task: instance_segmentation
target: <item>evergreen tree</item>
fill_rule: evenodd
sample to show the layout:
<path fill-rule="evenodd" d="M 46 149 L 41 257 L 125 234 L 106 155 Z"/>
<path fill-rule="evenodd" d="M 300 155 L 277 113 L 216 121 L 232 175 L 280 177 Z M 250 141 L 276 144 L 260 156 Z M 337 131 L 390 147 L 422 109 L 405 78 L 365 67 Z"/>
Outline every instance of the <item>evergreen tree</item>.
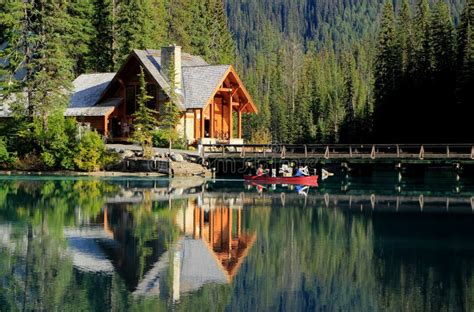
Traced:
<path fill-rule="evenodd" d="M 164 104 L 160 112 L 160 116 L 159 120 L 161 133 L 163 138 L 169 142 L 168 149 L 169 147 L 169 154 L 171 154 L 172 144 L 178 140 L 180 136 L 176 128 L 180 118 L 180 112 L 178 108 L 175 104 L 178 98 L 176 91 L 176 70 L 174 66 L 174 59 L 171 59 L 170 61 L 169 78 L 168 76 L 169 86 L 168 100 Z"/>
<path fill-rule="evenodd" d="M 153 157 L 153 134 L 158 126 L 158 122 L 155 114 L 155 110 L 148 108 L 147 103 L 153 98 L 147 94 L 145 75 L 142 67 L 140 67 L 139 84 L 139 94 L 137 98 L 137 104 L 138 108 L 134 116 L 134 126 L 135 130 L 131 139 L 142 147 L 144 157 L 149 159 Z"/>
<path fill-rule="evenodd" d="M 408 0 L 403 0 L 402 4 L 397 21 L 398 25 L 399 43 L 402 55 L 402 69 L 405 76 L 406 76 L 413 71 L 413 64 L 411 64 L 414 54 L 414 42 L 411 9 Z"/>
<path fill-rule="evenodd" d="M 235 44 L 228 27 L 226 14 L 224 8 L 223 0 L 208 0 L 209 10 L 211 14 L 209 19 L 210 23 L 209 28 L 209 49 L 210 54 L 208 58 L 211 63 L 222 64 L 233 64 L 235 60 Z"/>
<path fill-rule="evenodd" d="M 93 0 L 94 7 L 93 22 L 95 36 L 92 41 L 91 50 L 92 59 L 91 60 L 91 69 L 96 72 L 112 72 L 117 66 L 118 59 L 117 55 L 118 27 L 117 17 L 118 5 L 118 0 Z"/>
<path fill-rule="evenodd" d="M 129 0 L 121 5 L 119 24 L 119 51 L 121 58 L 126 58 L 133 49 L 158 49 L 164 45 L 165 41 L 165 24 L 166 26 L 165 12 L 163 0 Z"/>
<path fill-rule="evenodd" d="M 177 44 L 183 47 L 183 50 L 188 51 L 192 51 L 192 39 L 190 35 L 190 30 L 192 26 L 193 22 L 193 16 L 191 12 L 195 11 L 198 3 L 199 5 L 199 1 L 196 2 L 188 0 L 169 0 L 167 8 L 168 12 L 168 21 L 167 36 L 170 43 Z"/>
<path fill-rule="evenodd" d="M 430 28 L 430 10 L 428 0 L 419 0 L 414 21 L 415 23 L 414 31 L 415 43 L 415 68 L 418 84 L 425 88 L 431 73 L 431 53 L 432 49 L 431 45 Z"/>
<path fill-rule="evenodd" d="M 392 106 L 396 105 L 395 97 L 401 72 L 401 55 L 398 43 L 393 8 L 391 1 L 387 1 L 385 5 L 381 22 L 375 62 L 375 81 L 374 83 L 375 87 L 374 94 L 377 105 L 376 109 L 375 124 L 376 130 L 381 139 L 389 140 L 393 140 L 393 135 L 390 133 L 395 125 L 390 123 L 396 118 L 394 115 L 396 108 Z"/>
<path fill-rule="evenodd" d="M 455 57 L 454 28 L 448 6 L 442 2 L 437 2 L 432 10 L 432 17 L 430 25 L 431 31 L 431 39 L 432 55 L 431 59 L 432 75 L 431 80 L 432 88 L 429 94 L 431 104 L 430 107 L 432 118 L 427 122 L 427 126 L 430 130 L 431 141 L 439 140 L 445 142 L 450 139 L 445 130 L 438 125 L 445 124 L 450 128 L 456 126 L 453 117 L 452 110 L 446 110 L 446 103 L 449 103 L 455 97 L 455 82 L 456 78 L 455 73 L 456 64 Z"/>
<path fill-rule="evenodd" d="M 37 40 L 37 35 L 33 29 L 31 16 L 30 18 L 32 5 L 26 2 L 12 1 L 7 1 L 2 4 L 0 15 L 0 27 L 2 30 L 0 45 L 0 78 L 0 106 L 9 98 L 9 103 L 13 95 L 17 102 L 10 103 L 11 108 L 18 110 L 20 115 L 32 116 L 33 108 L 31 101 L 31 97 L 32 93 L 28 83 L 32 77 L 32 67 L 33 49 Z M 26 91 L 27 95 L 25 98 L 21 98 L 20 91 Z"/>
<path fill-rule="evenodd" d="M 456 100 L 457 102 L 455 119 L 459 122 L 456 128 L 461 135 L 461 139 L 468 140 L 472 140 L 471 134 L 466 132 L 465 125 L 471 124 L 472 106 L 474 102 L 474 91 L 473 87 L 474 83 L 474 0 L 468 0 L 464 9 L 458 31 L 457 38 L 457 63 Z"/>
<path fill-rule="evenodd" d="M 270 80 L 270 102 L 271 120 L 270 129 L 273 140 L 277 143 L 288 143 L 288 108 L 285 102 L 285 91 L 283 79 L 282 66 L 283 51 L 281 49 L 277 56 L 276 65 L 273 69 Z"/>
<path fill-rule="evenodd" d="M 344 76 L 345 94 L 344 98 L 345 108 L 345 115 L 341 131 L 341 141 L 347 142 L 351 142 L 355 136 L 355 121 L 354 96 L 353 70 L 354 64 L 354 60 L 350 55 L 346 54 L 344 64 Z"/>
<path fill-rule="evenodd" d="M 93 20 L 94 8 L 92 0 L 84 0 L 82 1 L 72 1 L 69 3 L 67 11 L 71 18 L 69 33 L 70 39 L 70 45 L 68 48 L 68 53 L 73 60 L 74 64 L 74 72 L 76 76 L 87 71 L 91 70 L 93 57 L 91 53 L 92 40 L 95 38 L 95 29 L 92 23 Z"/>
<path fill-rule="evenodd" d="M 302 75 L 298 88 L 295 104 L 295 112 L 297 113 L 291 115 L 291 126 L 293 141 L 295 143 L 308 143 L 313 142 L 315 135 L 315 128 L 312 116 L 311 106 L 312 108 L 312 90 L 311 85 L 306 82 L 311 80 L 312 70 L 312 55 L 306 55 L 304 61 Z"/>

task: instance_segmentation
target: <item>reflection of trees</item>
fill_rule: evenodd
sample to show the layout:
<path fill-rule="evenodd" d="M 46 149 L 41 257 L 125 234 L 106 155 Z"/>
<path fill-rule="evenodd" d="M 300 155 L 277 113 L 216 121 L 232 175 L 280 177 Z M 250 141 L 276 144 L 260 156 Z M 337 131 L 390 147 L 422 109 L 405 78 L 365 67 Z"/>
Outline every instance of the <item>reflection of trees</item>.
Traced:
<path fill-rule="evenodd" d="M 474 244 L 470 240 L 474 233 L 474 220 L 470 217 L 443 216 L 429 215 L 410 215 L 400 216 L 396 223 L 383 216 L 374 216 L 374 235 L 384 238 L 374 243 L 374 257 L 377 264 L 375 271 L 380 290 L 378 299 L 380 307 L 392 309 L 396 307 L 400 307 L 405 310 L 422 311 L 434 310 L 443 311 L 453 311 L 458 310 L 471 311 L 474 306 L 474 270 L 472 266 L 474 262 Z"/>
<path fill-rule="evenodd" d="M 119 192 L 119 187 L 111 182 L 92 180 L 48 180 L 26 181 L 0 180 L 0 226 L 10 239 L 0 247 L 0 310 L 79 310 L 153 311 L 166 309 L 172 305 L 174 309 L 186 311 L 204 307 L 209 310 L 330 310 L 472 310 L 474 303 L 473 245 L 469 240 L 473 233 L 473 218 L 468 216 L 435 218 L 428 215 L 412 216 L 362 213 L 355 213 L 353 209 L 338 209 L 343 205 L 339 197 L 327 209 L 322 200 L 314 201 L 309 199 L 306 206 L 303 198 L 287 196 L 283 208 L 281 198 L 257 197 L 247 201 L 242 212 L 242 231 L 257 232 L 257 239 L 230 285 L 207 284 L 193 293 L 182 296 L 176 305 L 169 296 L 141 297 L 131 295 L 132 287 L 123 272 L 104 274 L 87 273 L 74 269 L 72 260 L 67 253 L 67 242 L 63 235 L 63 228 L 75 225 L 98 224 L 104 221 L 103 210 L 107 213 L 110 230 L 121 249 L 114 263 L 116 267 L 129 265 L 136 281 L 144 277 L 150 266 L 165 251 L 172 250 L 181 234 L 176 222 L 178 212 L 190 207 L 188 200 L 153 201 L 144 187 L 141 203 L 106 204 L 106 198 Z M 173 265 L 164 277 L 163 294 L 172 293 Z M 225 200 L 239 197 L 237 193 L 221 192 Z M 211 213 L 205 210 L 203 225 L 211 219 Z M 134 270 L 130 263 L 126 258 L 133 259 Z M 231 218 L 237 220 L 237 214 Z"/>
<path fill-rule="evenodd" d="M 74 279 L 72 261 L 66 254 L 67 244 L 63 236 L 63 229 L 65 225 L 73 225 L 75 221 L 75 213 L 79 209 L 82 216 L 96 216 L 105 200 L 106 193 L 112 190 L 111 186 L 97 181 L 51 180 L 46 181 L 4 180 L 0 182 L 0 221 L 10 222 L 1 226 L 8 236 L 7 247 L 0 249 L 0 264 L 2 280 L 2 286 L 0 290 L 0 306 L 6 310 L 39 310 L 50 311 L 55 310 L 59 307 L 78 309 L 82 301 L 75 301 L 83 296 L 72 280 Z"/>
<path fill-rule="evenodd" d="M 372 259 L 371 245 L 372 235 L 370 224 L 361 217 L 346 215 L 340 211 L 309 208 L 301 208 L 299 201 L 287 201 L 285 207 L 281 207 L 280 200 L 273 200 L 271 212 L 263 213 L 261 209 L 267 207 L 270 203 L 249 210 L 246 219 L 247 227 L 258 229 L 258 238 L 254 251 L 250 253 L 246 264 L 242 269 L 245 273 L 245 279 L 237 278 L 235 287 L 241 292 L 241 299 L 245 297 L 245 302 L 239 301 L 232 302 L 237 307 L 258 310 L 270 310 L 274 309 L 294 311 L 326 307 L 330 310 L 350 310 L 355 306 L 361 307 L 361 310 L 369 310 L 374 308 L 373 296 L 368 295 L 374 291 L 374 279 L 369 265 L 365 265 Z"/>

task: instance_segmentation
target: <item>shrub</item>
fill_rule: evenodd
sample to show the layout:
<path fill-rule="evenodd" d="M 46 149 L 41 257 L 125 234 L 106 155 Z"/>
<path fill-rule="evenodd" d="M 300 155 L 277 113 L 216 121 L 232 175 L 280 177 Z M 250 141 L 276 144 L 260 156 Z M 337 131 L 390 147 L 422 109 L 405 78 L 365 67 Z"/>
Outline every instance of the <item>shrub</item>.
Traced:
<path fill-rule="evenodd" d="M 248 141 L 249 144 L 270 144 L 272 141 L 272 136 L 269 130 L 265 128 L 258 128 L 258 129 L 251 131 L 250 139 Z"/>
<path fill-rule="evenodd" d="M 7 149 L 6 143 L 4 139 L 0 137 L 0 166 L 3 165 L 8 164 L 10 161 L 10 155 Z"/>
<path fill-rule="evenodd" d="M 78 169 L 82 171 L 88 171 L 88 172 L 101 170 L 102 169 L 104 156 L 106 152 L 106 148 L 101 136 L 97 132 L 93 131 L 87 131 L 82 137 L 78 145 L 78 150 L 74 161 Z"/>
<path fill-rule="evenodd" d="M 35 141 L 39 144 L 40 155 L 44 165 L 48 169 L 58 169 L 74 170 L 74 160 L 76 149 L 76 144 L 77 124 L 75 120 L 71 118 L 64 118 L 62 109 L 53 113 L 48 119 L 47 128 L 43 124 L 43 120 L 37 117 L 34 122 L 34 130 Z"/>
<path fill-rule="evenodd" d="M 118 164 L 122 160 L 120 156 L 117 152 L 110 150 L 106 150 L 103 155 L 102 159 L 101 160 L 101 164 L 102 168 L 107 168 L 114 165 Z"/>
<path fill-rule="evenodd" d="M 159 129 L 154 131 L 153 136 L 153 147 L 168 148 L 169 146 L 169 138 L 170 134 L 169 131 L 166 131 L 162 129 Z M 175 149 L 186 149 L 187 145 L 184 139 L 180 137 L 178 133 L 176 132 L 172 139 L 172 148 Z"/>
<path fill-rule="evenodd" d="M 34 153 L 24 155 L 21 159 L 18 159 L 14 160 L 13 164 L 13 168 L 17 170 L 26 171 L 33 171 L 42 170 L 46 167 L 43 163 L 43 161 L 38 155 Z"/>

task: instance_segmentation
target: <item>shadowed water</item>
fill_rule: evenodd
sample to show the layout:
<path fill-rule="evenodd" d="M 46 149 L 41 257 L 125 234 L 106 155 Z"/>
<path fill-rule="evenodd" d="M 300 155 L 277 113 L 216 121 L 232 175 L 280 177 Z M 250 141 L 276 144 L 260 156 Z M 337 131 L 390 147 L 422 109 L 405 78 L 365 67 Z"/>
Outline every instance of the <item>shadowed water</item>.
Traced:
<path fill-rule="evenodd" d="M 0 177 L 0 311 L 56 310 L 73 311 L 152 311 L 170 309 L 188 311 L 302 311 L 306 310 L 331 311 L 473 311 L 474 307 L 474 184 L 469 178 L 456 181 L 453 177 L 431 174 L 398 182 L 391 175 L 375 174 L 371 177 L 323 180 L 318 188 L 305 189 L 288 186 L 247 186 L 241 181 L 161 180 L 141 179 L 97 179 Z"/>

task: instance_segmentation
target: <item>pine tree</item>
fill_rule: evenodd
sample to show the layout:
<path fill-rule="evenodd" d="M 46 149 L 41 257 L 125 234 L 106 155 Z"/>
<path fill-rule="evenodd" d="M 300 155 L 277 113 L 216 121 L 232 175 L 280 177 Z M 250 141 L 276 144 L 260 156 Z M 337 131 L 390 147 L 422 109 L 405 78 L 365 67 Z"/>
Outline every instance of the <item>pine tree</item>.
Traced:
<path fill-rule="evenodd" d="M 398 43 L 393 8 L 391 1 L 387 1 L 385 5 L 381 22 L 375 62 L 375 79 L 374 84 L 375 88 L 374 93 L 376 104 L 375 126 L 378 134 L 386 140 L 393 138 L 390 132 L 393 128 L 390 122 L 396 117 L 392 114 L 396 111 L 395 106 L 395 96 L 401 72 L 401 55 Z"/>
<path fill-rule="evenodd" d="M 168 15 L 168 19 L 167 36 L 170 43 L 176 44 L 182 46 L 184 51 L 192 51 L 192 39 L 190 35 L 190 30 L 192 26 L 193 22 L 193 15 L 190 13 L 196 10 L 195 7 L 200 2 L 196 2 L 188 0 L 169 0 L 167 5 Z"/>
<path fill-rule="evenodd" d="M 341 141 L 347 142 L 351 142 L 355 134 L 355 121 L 354 96 L 354 88 L 353 75 L 354 61 L 352 57 L 346 53 L 344 63 L 344 77 L 345 93 L 344 97 L 345 109 L 345 115 L 343 123 L 341 128 Z"/>
<path fill-rule="evenodd" d="M 446 104 L 453 101 L 455 94 L 455 73 L 456 63 L 455 58 L 454 27 L 448 7 L 444 2 L 437 2 L 432 10 L 430 27 L 432 52 L 431 61 L 432 72 L 431 81 L 432 88 L 429 93 L 431 114 L 432 116 L 426 125 L 430 131 L 431 141 L 440 141 L 445 142 L 450 139 L 444 128 L 438 126 L 445 123 L 450 128 L 455 126 L 452 111 L 446 109 Z"/>
<path fill-rule="evenodd" d="M 166 139 L 169 143 L 168 147 L 169 149 L 169 153 L 170 155 L 173 143 L 179 140 L 180 135 L 176 128 L 180 118 L 180 112 L 178 108 L 175 104 L 178 98 L 176 91 L 176 70 L 174 66 L 174 58 L 170 61 L 169 78 L 168 76 L 169 86 L 168 100 L 164 104 L 160 112 L 160 116 L 159 120 L 161 133 L 164 139 Z"/>
<path fill-rule="evenodd" d="M 153 98 L 147 94 L 145 75 L 142 67 L 140 67 L 139 84 L 139 94 L 137 98 L 137 104 L 138 108 L 134 116 L 134 126 L 135 130 L 132 136 L 132 140 L 136 143 L 141 145 L 144 157 L 149 159 L 153 157 L 153 134 L 158 126 L 158 121 L 155 115 L 155 110 L 148 108 L 147 103 Z"/>
<path fill-rule="evenodd" d="M 399 43 L 402 55 L 402 70 L 405 76 L 406 76 L 413 71 L 413 64 L 411 64 L 414 54 L 414 37 L 412 23 L 412 18 L 410 5 L 407 0 L 403 0 L 401 8 L 398 16 L 397 23 L 399 38 Z"/>
<path fill-rule="evenodd" d="M 93 0 L 94 8 L 93 23 L 95 36 L 92 41 L 91 51 L 92 59 L 91 69 L 96 72 L 112 72 L 117 66 L 118 59 L 117 54 L 118 27 L 117 16 L 118 7 L 117 0 Z"/>
<path fill-rule="evenodd" d="M 209 53 L 210 51 L 209 62 L 217 64 L 233 64 L 235 60 L 235 56 L 236 52 L 235 48 L 235 44 L 227 24 L 227 17 L 224 8 L 224 4 L 222 0 L 209 0 L 209 11 L 211 14 L 210 19 L 210 28 Z"/>
<path fill-rule="evenodd" d="M 165 44 L 165 29 L 166 22 L 164 14 L 165 10 L 163 0 L 129 0 L 122 4 L 120 12 L 119 26 L 119 52 L 122 59 L 126 58 L 133 49 L 158 49 Z"/>
<path fill-rule="evenodd" d="M 38 39 L 36 49 L 34 52 L 35 57 L 32 61 L 32 67 L 34 70 L 34 74 L 28 82 L 33 91 L 33 100 L 35 107 L 35 114 L 40 119 L 42 128 L 47 129 L 49 115 L 57 110 L 64 110 L 69 103 L 69 97 L 68 93 L 71 88 L 71 82 L 73 78 L 73 63 L 68 54 L 68 48 L 71 44 L 72 39 L 68 36 L 72 21 L 67 11 L 67 5 L 65 1 L 57 1 L 53 2 L 45 1 L 37 1 L 32 10 L 32 18 L 35 24 L 35 28 L 38 32 Z"/>
<path fill-rule="evenodd" d="M 435 76 L 445 76 L 446 80 L 453 81 L 452 72 L 455 67 L 454 27 L 448 7 L 444 2 L 439 2 L 434 6 L 431 19 L 430 28 L 432 52 L 432 65 Z"/>
<path fill-rule="evenodd" d="M 83 0 L 81 1 L 72 1 L 69 3 L 67 11 L 71 18 L 69 33 L 70 40 L 69 38 L 70 46 L 68 47 L 68 53 L 74 62 L 74 68 L 75 76 L 91 70 L 93 57 L 91 53 L 92 40 L 95 38 L 95 29 L 92 23 L 92 20 L 94 12 L 94 8 L 92 0 Z"/>
<path fill-rule="evenodd" d="M 295 143 L 312 143 L 315 137 L 315 129 L 313 121 L 311 109 L 312 103 L 312 92 L 311 85 L 306 82 L 311 80 L 312 70 L 312 56 L 309 55 L 304 57 L 302 75 L 298 88 L 295 104 L 295 109 L 296 113 L 292 115 L 292 120 L 291 124 L 293 141 Z"/>
<path fill-rule="evenodd" d="M 414 30 L 415 44 L 415 68 L 417 80 L 422 87 L 427 84 L 431 74 L 431 53 L 432 49 L 431 45 L 430 28 L 430 10 L 428 0 L 419 0 L 417 7 L 417 11 L 414 20 L 415 24 Z"/>
<path fill-rule="evenodd" d="M 474 91 L 473 87 L 474 83 L 474 0 L 468 0 L 466 4 L 462 15 L 461 22 L 458 29 L 457 40 L 457 62 L 456 99 L 457 105 L 455 119 L 458 120 L 456 129 L 462 134 L 460 139 L 463 140 L 468 141 L 472 140 L 471 133 L 466 132 L 465 125 L 471 124 L 472 106 L 474 102 Z"/>
<path fill-rule="evenodd" d="M 0 11 L 0 27 L 2 30 L 0 45 L 4 45 L 0 51 L 0 60 L 5 60 L 0 63 L 0 88 L 1 92 L 0 97 L 0 106 L 14 95 L 17 100 L 10 105 L 12 109 L 17 110 L 19 115 L 33 116 L 33 105 L 31 102 L 31 97 L 32 93 L 27 82 L 32 78 L 32 68 L 31 64 L 33 56 L 33 52 L 32 48 L 37 40 L 37 36 L 33 29 L 30 16 L 31 12 L 31 4 L 26 2 L 12 1 L 6 1 L 2 6 L 2 11 Z M 27 95 L 24 99 L 19 96 L 21 91 L 26 91 Z"/>
<path fill-rule="evenodd" d="M 271 121 L 270 129 L 273 140 L 278 143 L 288 143 L 288 108 L 285 101 L 285 91 L 283 79 L 282 66 L 283 51 L 281 49 L 277 55 L 276 64 L 272 71 L 272 74 L 270 78 L 270 92 L 269 94 L 271 101 L 270 100 Z"/>

